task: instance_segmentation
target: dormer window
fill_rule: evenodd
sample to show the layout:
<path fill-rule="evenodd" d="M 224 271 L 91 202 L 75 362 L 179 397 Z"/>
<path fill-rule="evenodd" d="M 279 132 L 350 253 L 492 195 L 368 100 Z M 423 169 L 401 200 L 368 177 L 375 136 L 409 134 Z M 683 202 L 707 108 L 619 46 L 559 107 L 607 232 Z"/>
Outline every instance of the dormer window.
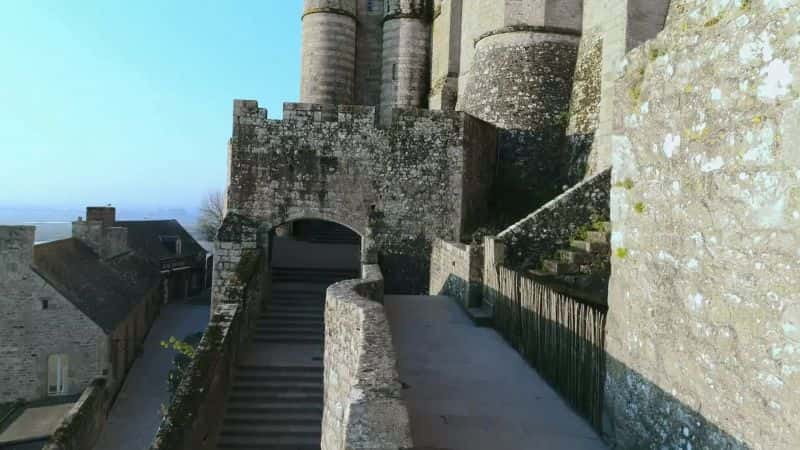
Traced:
<path fill-rule="evenodd" d="M 181 245 L 179 237 L 174 235 L 167 235 L 165 236 L 159 236 L 160 241 L 164 247 L 172 253 L 176 255 L 181 255 Z"/>

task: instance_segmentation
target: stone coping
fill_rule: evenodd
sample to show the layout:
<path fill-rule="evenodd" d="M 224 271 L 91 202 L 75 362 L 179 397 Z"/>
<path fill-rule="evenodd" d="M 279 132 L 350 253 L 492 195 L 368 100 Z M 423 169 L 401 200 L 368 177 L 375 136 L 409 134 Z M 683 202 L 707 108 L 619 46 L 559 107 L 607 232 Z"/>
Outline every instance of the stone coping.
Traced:
<path fill-rule="evenodd" d="M 77 402 L 73 404 L 70 410 L 53 433 L 43 450 L 82 450 L 92 448 L 96 442 L 106 422 L 106 415 L 111 403 L 111 396 L 107 389 L 107 382 L 103 377 L 94 380 L 84 391 Z"/>

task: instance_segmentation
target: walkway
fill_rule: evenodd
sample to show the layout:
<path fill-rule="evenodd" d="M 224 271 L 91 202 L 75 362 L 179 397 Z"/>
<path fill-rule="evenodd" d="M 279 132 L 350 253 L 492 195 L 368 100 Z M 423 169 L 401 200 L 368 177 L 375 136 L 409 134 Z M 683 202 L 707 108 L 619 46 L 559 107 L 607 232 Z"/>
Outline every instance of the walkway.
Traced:
<path fill-rule="evenodd" d="M 406 296 L 386 296 L 385 305 L 397 353 L 400 379 L 409 386 L 403 393 L 409 409 L 415 447 L 468 450 L 559 450 L 593 450 L 606 448 L 591 427 L 574 413 L 533 369 L 492 329 L 475 327 L 456 303 L 448 297 Z"/>
<path fill-rule="evenodd" d="M 144 344 L 143 354 L 135 361 L 128 374 L 124 385 L 118 396 L 110 414 L 108 422 L 96 445 L 94 450 L 145 450 L 150 447 L 162 417 L 162 405 L 168 404 L 167 375 L 172 366 L 175 353 L 161 347 L 160 342 L 166 340 L 171 336 L 181 338 L 205 329 L 209 318 L 210 305 L 195 305 L 174 303 L 163 306 L 160 315 L 156 320 Z"/>

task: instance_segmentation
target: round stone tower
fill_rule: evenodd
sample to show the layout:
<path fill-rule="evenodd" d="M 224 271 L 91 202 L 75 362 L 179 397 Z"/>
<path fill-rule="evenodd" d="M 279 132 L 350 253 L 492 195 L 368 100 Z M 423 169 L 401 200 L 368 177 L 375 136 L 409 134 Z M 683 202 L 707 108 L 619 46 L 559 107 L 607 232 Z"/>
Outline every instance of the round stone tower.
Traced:
<path fill-rule="evenodd" d="M 582 25 L 582 0 L 476 0 L 464 3 L 461 56 L 462 71 L 459 80 L 458 108 L 498 127 L 498 181 L 495 187 L 495 217 L 504 217 L 506 224 L 524 216 L 559 194 L 566 183 L 563 177 L 563 141 Z"/>
<path fill-rule="evenodd" d="M 302 37 L 302 60 L 300 101 L 306 103 L 333 104 L 353 104 L 355 67 L 357 22 L 356 15 L 356 0 L 305 0 L 304 5 Z"/>
<path fill-rule="evenodd" d="M 386 0 L 383 29 L 381 109 L 383 120 L 388 119 L 392 107 L 419 107 L 424 106 L 428 94 L 429 66 L 428 58 L 430 42 L 431 22 L 431 9 L 429 0 Z"/>

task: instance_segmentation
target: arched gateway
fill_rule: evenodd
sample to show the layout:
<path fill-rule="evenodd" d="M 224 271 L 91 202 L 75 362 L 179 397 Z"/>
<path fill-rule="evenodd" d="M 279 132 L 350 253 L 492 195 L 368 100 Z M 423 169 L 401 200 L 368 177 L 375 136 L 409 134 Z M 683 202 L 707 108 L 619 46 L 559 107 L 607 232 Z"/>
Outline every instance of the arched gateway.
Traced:
<path fill-rule="evenodd" d="M 277 225 L 299 219 L 320 219 L 345 225 L 362 236 L 362 262 L 381 263 L 386 281 L 387 292 L 424 292 L 427 288 L 428 262 L 431 240 L 436 236 L 458 241 L 486 219 L 489 191 L 494 170 L 496 133 L 493 126 L 462 113 L 418 110 L 394 110 L 392 120 L 385 126 L 378 126 L 374 107 L 284 104 L 283 120 L 271 120 L 255 101 L 236 100 L 234 104 L 233 134 L 229 147 L 229 180 L 227 194 L 227 216 L 218 235 L 214 286 L 215 302 L 219 302 L 228 283 L 248 253 L 269 250 L 269 231 Z"/>

